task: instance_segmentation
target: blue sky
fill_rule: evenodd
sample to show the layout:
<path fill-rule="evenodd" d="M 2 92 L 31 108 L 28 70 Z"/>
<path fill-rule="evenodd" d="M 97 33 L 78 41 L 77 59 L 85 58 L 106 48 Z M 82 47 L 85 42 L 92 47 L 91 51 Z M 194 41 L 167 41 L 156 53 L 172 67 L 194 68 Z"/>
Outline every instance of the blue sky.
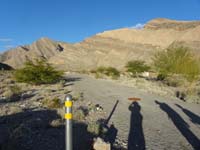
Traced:
<path fill-rule="evenodd" d="M 90 36 L 102 31 L 126 27 L 131 27 L 137 24 L 142 24 L 154 18 L 167 18 L 181 20 L 200 20 L 200 0 L 0 0 L 0 51 L 1 51 L 20 45 L 29 44 L 42 37 L 48 37 L 55 40 L 69 42 L 78 42 Z"/>

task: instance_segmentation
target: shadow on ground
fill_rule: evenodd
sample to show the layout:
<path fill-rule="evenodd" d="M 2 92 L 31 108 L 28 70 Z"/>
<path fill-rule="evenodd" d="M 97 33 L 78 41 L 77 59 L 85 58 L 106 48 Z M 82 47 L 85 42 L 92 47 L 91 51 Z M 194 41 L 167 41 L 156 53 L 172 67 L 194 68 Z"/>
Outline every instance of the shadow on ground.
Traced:
<path fill-rule="evenodd" d="M 31 110 L 27 110 L 20 113 L 0 117 L 0 150 L 46 150 L 44 149 L 51 150 L 65 150 L 65 130 L 64 121 L 62 121 L 59 115 L 57 115 L 56 111 L 52 110 L 43 110 L 37 111 Z M 73 127 L 73 150 L 91 150 L 91 140 L 93 137 L 93 135 L 87 132 L 87 125 L 83 123 L 78 122 L 74 122 Z M 61 120 L 61 123 L 53 126 L 51 121 L 59 119 Z"/>
<path fill-rule="evenodd" d="M 191 122 L 193 122 L 195 124 L 200 125 L 200 116 L 199 116 L 187 109 L 182 107 L 183 106 L 181 106 L 177 104 L 175 105 L 178 107 L 190 118 Z"/>
<path fill-rule="evenodd" d="M 13 94 L 10 98 L 0 98 L 0 104 L 11 103 L 13 103 L 19 101 L 24 101 L 28 100 L 36 95 L 35 92 L 37 90 L 28 90 L 30 91 L 25 91 L 22 93 L 17 94 Z M 30 93 L 27 93 L 28 92 Z"/>
<path fill-rule="evenodd" d="M 111 148 L 112 150 L 116 150 L 120 149 L 121 150 L 121 147 L 119 146 L 114 145 L 116 141 L 117 133 L 118 135 L 118 130 L 115 126 L 113 122 L 110 126 L 108 125 L 110 120 L 116 109 L 119 102 L 119 100 L 117 100 L 107 119 L 101 121 L 101 123 L 103 127 L 104 128 L 108 131 L 106 133 L 102 135 L 102 139 L 103 138 L 105 142 L 109 142 L 111 144 Z"/>
<path fill-rule="evenodd" d="M 81 81 L 83 79 L 79 77 L 66 77 L 64 80 L 67 82 L 72 82 Z"/>
<path fill-rule="evenodd" d="M 172 121 L 181 134 L 183 135 L 188 142 L 189 143 L 190 143 L 194 150 L 199 150 L 200 148 L 200 141 L 196 135 L 189 129 L 189 126 L 178 113 L 174 110 L 168 105 L 166 103 L 162 103 L 156 100 L 155 102 L 161 109 L 162 110 L 167 113 L 168 116 Z"/>
<path fill-rule="evenodd" d="M 143 130 L 142 124 L 143 118 L 140 112 L 141 111 L 141 107 L 137 102 L 133 102 L 129 107 L 130 112 L 131 110 L 130 123 L 130 127 L 128 139 L 128 150 L 145 150 L 145 140 Z"/>

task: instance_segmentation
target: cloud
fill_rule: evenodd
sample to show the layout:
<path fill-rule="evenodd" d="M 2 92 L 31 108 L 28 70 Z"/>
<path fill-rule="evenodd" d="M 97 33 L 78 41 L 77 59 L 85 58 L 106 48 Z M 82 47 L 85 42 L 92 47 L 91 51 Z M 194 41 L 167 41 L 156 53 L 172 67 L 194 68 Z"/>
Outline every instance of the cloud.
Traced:
<path fill-rule="evenodd" d="M 14 40 L 10 38 L 0 38 L 0 42 L 10 42 Z"/>
<path fill-rule="evenodd" d="M 14 45 L 5 45 L 4 47 L 5 49 L 9 49 L 15 47 Z"/>
<path fill-rule="evenodd" d="M 137 23 L 137 24 L 131 27 L 128 28 L 135 29 L 142 29 L 143 28 L 145 24 L 139 23 Z"/>

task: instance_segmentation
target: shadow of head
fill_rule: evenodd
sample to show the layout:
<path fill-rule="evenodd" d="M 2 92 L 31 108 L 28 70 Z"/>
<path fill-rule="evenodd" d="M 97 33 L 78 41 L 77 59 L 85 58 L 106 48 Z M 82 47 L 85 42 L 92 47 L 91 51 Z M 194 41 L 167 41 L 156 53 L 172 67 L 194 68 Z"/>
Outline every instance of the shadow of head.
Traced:
<path fill-rule="evenodd" d="M 183 109 L 183 107 L 178 104 L 175 104 L 178 108 Z"/>
<path fill-rule="evenodd" d="M 162 103 L 156 100 L 155 99 L 155 103 L 159 105 L 163 104 Z"/>
<path fill-rule="evenodd" d="M 131 105 L 129 106 L 129 110 L 132 111 L 137 111 L 135 110 L 140 111 L 141 110 L 141 106 L 137 103 L 139 102 L 135 102 L 131 103 Z"/>

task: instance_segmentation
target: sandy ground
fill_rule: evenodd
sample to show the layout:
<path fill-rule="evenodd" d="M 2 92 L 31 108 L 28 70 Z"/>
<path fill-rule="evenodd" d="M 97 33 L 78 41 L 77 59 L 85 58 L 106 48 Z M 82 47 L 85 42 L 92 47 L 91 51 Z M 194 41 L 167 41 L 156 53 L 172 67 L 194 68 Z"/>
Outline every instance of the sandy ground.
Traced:
<path fill-rule="evenodd" d="M 124 140 L 127 145 L 126 147 L 130 150 L 144 149 L 153 150 L 191 150 L 193 149 L 200 150 L 200 104 L 194 104 L 186 103 L 176 99 L 168 98 L 146 93 L 133 87 L 130 87 L 101 79 L 95 79 L 86 75 L 70 74 L 72 75 L 67 75 L 74 78 L 74 80 L 72 83 L 72 91 L 77 93 L 82 92 L 85 99 L 89 100 L 93 102 L 101 105 L 109 116 L 115 106 L 117 107 L 108 123 L 113 123 L 116 129 L 118 138 Z M 137 102 L 133 102 L 127 99 L 131 97 L 137 97 L 142 99 Z M 119 101 L 117 104 L 117 99 Z"/>

